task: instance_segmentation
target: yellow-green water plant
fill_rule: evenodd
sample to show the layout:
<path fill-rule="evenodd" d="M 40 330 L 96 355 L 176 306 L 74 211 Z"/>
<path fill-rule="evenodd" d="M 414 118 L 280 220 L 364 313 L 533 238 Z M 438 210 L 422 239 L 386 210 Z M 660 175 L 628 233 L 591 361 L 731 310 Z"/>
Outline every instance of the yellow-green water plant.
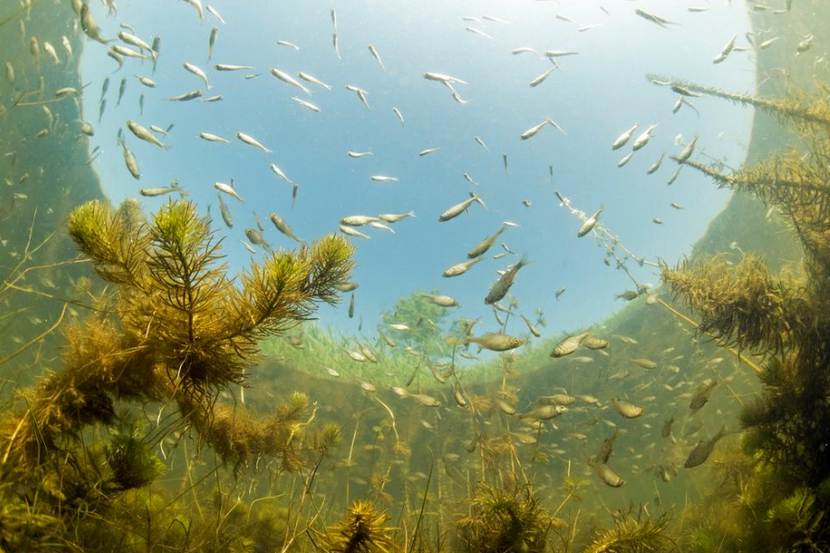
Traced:
<path fill-rule="evenodd" d="M 305 444 L 308 398 L 297 393 L 270 415 L 262 417 L 239 406 L 217 403 L 220 392 L 246 383 L 247 372 L 258 360 L 258 341 L 281 333 L 312 317 L 319 303 L 334 303 L 339 299 L 335 286 L 347 280 L 352 268 L 353 247 L 343 238 L 332 234 L 296 251 L 274 251 L 260 263 L 253 263 L 237 280 L 229 276 L 222 260 L 221 243 L 211 230 L 209 218 L 198 215 L 195 205 L 183 200 L 171 201 L 148 219 L 136 201 L 129 200 L 116 209 L 105 202 L 92 201 L 73 210 L 68 223 L 69 234 L 109 288 L 108 307 L 64 328 L 66 343 L 61 369 L 44 375 L 35 388 L 20 391 L 19 407 L 0 418 L 0 468 L 27 500 L 40 489 L 43 475 L 58 475 L 50 498 L 61 507 L 91 508 L 90 493 L 102 501 L 113 489 L 100 483 L 114 483 L 123 489 L 144 485 L 156 473 L 151 455 L 134 434 L 114 436 L 107 447 L 109 468 L 98 462 L 82 447 L 85 428 L 113 427 L 120 420 L 115 411 L 122 405 L 159 402 L 179 410 L 178 428 L 191 428 L 201 443 L 212 447 L 224 462 L 238 469 L 262 457 L 278 458 L 289 470 L 302 460 L 293 450 Z"/>

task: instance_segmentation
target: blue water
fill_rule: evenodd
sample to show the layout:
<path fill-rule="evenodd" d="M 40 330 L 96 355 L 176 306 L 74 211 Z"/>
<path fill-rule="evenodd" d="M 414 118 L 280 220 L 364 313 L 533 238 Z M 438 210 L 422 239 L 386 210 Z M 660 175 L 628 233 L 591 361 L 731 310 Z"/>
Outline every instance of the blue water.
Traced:
<path fill-rule="evenodd" d="M 702 118 L 686 107 L 672 115 L 676 95 L 645 80 L 645 72 L 663 73 L 735 91 L 754 91 L 754 53 L 734 52 L 719 66 L 711 62 L 736 31 L 739 46 L 747 46 L 748 11 L 742 1 L 716 3 L 705 13 L 688 13 L 687 2 L 605 0 L 601 2 L 476 1 L 432 2 L 214 2 L 226 26 L 206 12 L 203 23 L 187 2 L 166 0 L 119 3 L 119 21 L 128 21 L 149 44 L 155 34 L 163 37 L 156 74 L 149 63 L 130 59 L 118 74 L 103 45 L 89 42 L 84 54 L 85 114 L 97 129 L 93 140 L 104 152 L 95 164 L 108 196 L 116 203 L 148 186 L 166 186 L 175 176 L 205 213 L 209 206 L 233 271 L 243 270 L 251 256 L 239 243 L 245 227 L 255 228 L 252 210 L 267 224 L 265 239 L 275 246 L 294 247 L 266 218 L 271 210 L 281 215 L 300 237 L 310 240 L 336 230 L 341 216 L 416 211 L 417 217 L 394 224 L 395 235 L 365 227 L 372 240 L 358 240 L 356 317 L 349 321 L 345 307 L 320 310 L 321 320 L 345 331 L 374 327 L 382 310 L 413 290 L 438 290 L 461 301 L 459 315 L 485 318 L 483 330 L 495 330 L 495 323 L 483 301 L 496 272 L 518 258 L 491 259 L 499 244 L 463 277 L 442 279 L 443 270 L 465 259 L 468 250 L 509 220 L 522 225 L 501 235 L 512 251 L 526 255 L 532 264 L 522 269 L 512 290 L 526 316 L 541 307 L 549 316 L 548 334 L 598 321 L 623 305 L 613 296 L 632 286 L 624 275 L 603 265 L 604 252 L 588 237 L 576 239 L 579 222 L 558 204 L 552 190 L 559 189 L 585 212 L 605 205 L 602 222 L 639 256 L 675 260 L 685 254 L 730 197 L 688 169 L 670 186 L 666 185 L 676 165 L 667 159 L 657 173 L 647 177 L 645 171 L 660 155 L 680 152 L 674 138 L 699 135 L 698 150 L 738 167 L 745 156 L 752 113 L 715 100 L 692 99 Z M 640 124 L 636 137 L 650 124 L 659 124 L 652 140 L 623 168 L 616 167 L 631 145 L 612 152 L 609 144 L 634 123 Z M 148 126 L 174 124 L 167 152 L 135 139 L 125 127 L 129 118 Z M 576 50 L 580 55 L 559 59 L 560 68 L 535 89 L 527 85 L 552 65 L 530 54 L 512 55 L 512 49 L 525 46 L 545 50 Z M 272 66 L 293 74 L 306 71 L 334 87 L 330 92 L 313 85 L 310 97 L 269 75 Z M 230 230 L 221 222 L 213 182 L 234 180 L 244 203 L 227 198 L 236 225 Z M 437 215 L 467 197 L 470 190 L 481 194 L 489 209 L 473 206 L 470 214 L 439 225 Z M 456 88 L 468 105 L 457 104 L 443 85 L 420 77 L 426 70 L 448 74 L 469 82 Z M 115 137 L 120 126 L 142 169 L 140 183 L 129 175 Z M 225 97 L 221 103 L 169 102 L 165 98 L 198 89 Z M 567 137 L 549 126 L 529 141 L 520 141 L 519 135 L 549 116 L 566 129 Z M 104 36 L 111 39 L 120 30 L 97 2 L 91 4 Z M 261 77 L 246 81 L 247 71 L 223 73 L 212 70 L 213 63 L 253 65 Z M 301 186 L 296 207 L 292 207 L 290 186 L 269 171 L 274 162 Z M 638 7 L 679 23 L 664 29 L 633 14 Z M 104 121 L 96 124 L 101 83 L 108 74 L 111 78 Z M 235 140 L 237 130 L 252 135 L 275 153 L 269 155 Z M 181 66 L 186 61 L 202 67 L 211 78 L 211 91 Z M 330 8 L 337 10 L 341 60 L 333 52 Z M 230 146 L 205 142 L 197 136 L 206 131 L 232 140 Z M 464 22 L 462 17 L 486 14 L 512 23 Z M 208 39 L 212 26 L 220 27 L 213 59 L 208 63 Z M 129 78 L 122 106 L 115 108 L 120 78 Z M 317 115 L 290 99 L 296 95 L 322 108 Z M 370 111 L 346 85 L 367 89 Z M 153 78 L 159 87 L 146 89 L 133 77 L 136 73 Z M 635 269 L 640 281 L 657 283 L 652 269 Z M 366 47 L 375 45 L 388 69 L 383 72 Z M 401 182 L 372 183 L 372 174 L 395 175 Z M 375 153 L 363 160 L 346 157 L 349 149 Z M 141 199 L 150 212 L 166 199 Z M 465 31 L 467 25 L 484 30 L 493 40 Z M 296 43 L 300 51 L 277 45 L 277 39 Z M 441 151 L 422 158 L 416 153 L 435 146 Z M 403 128 L 391 107 L 401 110 L 407 122 Z M 462 176 L 466 171 L 481 185 L 471 186 Z M 558 302 L 553 293 L 564 285 L 568 289 Z M 503 170 L 502 153 L 509 157 L 509 175 Z M 143 117 L 138 106 L 140 93 L 146 96 Z M 671 209 L 670 201 L 686 206 L 684 212 Z M 473 140 L 476 135 L 488 145 L 489 153 Z M 579 25 L 603 24 L 581 33 Z M 558 13 L 579 24 L 556 19 Z"/>

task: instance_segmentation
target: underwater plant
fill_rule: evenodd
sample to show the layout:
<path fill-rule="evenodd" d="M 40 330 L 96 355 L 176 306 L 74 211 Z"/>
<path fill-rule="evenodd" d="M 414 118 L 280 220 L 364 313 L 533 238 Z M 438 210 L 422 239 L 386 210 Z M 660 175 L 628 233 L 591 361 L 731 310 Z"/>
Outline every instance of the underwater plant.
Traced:
<path fill-rule="evenodd" d="M 107 449 L 110 468 L 107 487 L 89 483 L 100 479 L 101 466 L 90 467 L 83 461 L 88 453 L 77 447 L 87 426 L 96 425 L 112 428 L 118 421 L 117 402 L 139 403 L 161 402 L 174 404 L 180 413 L 179 428 L 194 428 L 201 442 L 212 447 L 226 464 L 238 469 L 263 456 L 279 458 L 288 470 L 299 461 L 291 450 L 302 437 L 308 397 L 297 393 L 270 416 L 257 416 L 240 407 L 217 404 L 219 392 L 246 382 L 246 371 L 256 363 L 259 339 L 281 333 L 312 317 L 318 304 L 337 302 L 336 285 L 346 280 L 352 268 L 353 247 L 343 238 L 331 235 L 293 252 L 274 251 L 261 263 L 255 263 L 239 278 L 239 287 L 221 262 L 221 243 L 211 231 L 209 218 L 199 216 L 194 205 L 184 200 L 168 202 L 149 221 L 133 199 L 115 209 L 105 202 L 93 201 L 76 208 L 68 219 L 69 234 L 112 291 L 100 302 L 103 308 L 65 329 L 66 344 L 62 369 L 45 375 L 34 389 L 21 391 L 26 407 L 6 414 L 0 422 L 0 468 L 24 489 L 35 488 L 43 475 L 58 474 L 60 483 L 51 495 L 70 504 L 77 498 L 88 507 L 90 492 L 103 499 L 112 491 L 145 485 L 157 472 L 153 456 L 132 434 L 114 436 Z"/>
<path fill-rule="evenodd" d="M 372 503 L 357 499 L 349 509 L 347 516 L 331 529 L 328 535 L 328 551 L 340 553 L 369 553 L 376 552 L 387 553 L 393 550 L 393 543 L 390 536 L 391 530 L 386 525 L 389 519 L 388 515 L 378 511 Z"/>
<path fill-rule="evenodd" d="M 815 487 L 830 477 L 830 460 L 824 451 L 830 442 L 830 426 L 822 422 L 830 419 L 830 319 L 827 308 L 830 297 L 830 233 L 830 123 L 822 114 L 830 113 L 826 96 L 812 96 L 803 91 L 781 100 L 757 99 L 730 94 L 680 81 L 670 81 L 675 85 L 697 93 L 724 97 L 770 111 L 799 130 L 809 145 L 807 156 L 794 150 L 769 156 L 767 160 L 727 174 L 718 166 L 708 166 L 690 159 L 674 159 L 712 177 L 720 187 L 752 194 L 784 215 L 805 253 L 801 272 L 772 276 L 763 259 L 747 255 L 736 266 L 728 266 L 723 259 L 701 260 L 693 264 L 685 262 L 674 268 L 663 265 L 662 280 L 684 304 L 701 318 L 700 330 L 714 336 L 726 345 L 766 356 L 767 361 L 760 376 L 764 389 L 763 397 L 746 408 L 741 422 L 748 433 L 745 442 L 764 462 L 772 463 L 794 488 L 800 485 Z"/>
<path fill-rule="evenodd" d="M 671 520 L 671 512 L 664 513 L 655 520 L 640 512 L 636 517 L 628 513 L 620 514 L 615 520 L 615 528 L 599 533 L 583 552 L 586 553 L 664 553 L 678 550 L 677 546 L 668 534 L 667 529 L 668 524 Z"/>
<path fill-rule="evenodd" d="M 477 494 L 470 499 L 470 513 L 457 519 L 456 526 L 460 532 L 458 537 L 465 551 L 484 553 L 498 553 L 519 552 L 540 553 L 549 550 L 548 539 L 554 520 L 535 496 L 530 486 L 509 489 L 481 484 Z"/>

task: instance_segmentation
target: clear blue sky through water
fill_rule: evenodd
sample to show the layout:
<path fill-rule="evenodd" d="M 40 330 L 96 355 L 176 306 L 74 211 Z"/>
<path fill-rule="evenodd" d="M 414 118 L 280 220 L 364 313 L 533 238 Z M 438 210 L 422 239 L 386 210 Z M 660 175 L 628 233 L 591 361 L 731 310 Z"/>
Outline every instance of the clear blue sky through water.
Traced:
<path fill-rule="evenodd" d="M 495 330 L 495 322 L 483 300 L 498 270 L 526 255 L 531 264 L 521 270 L 511 291 L 528 317 L 539 307 L 547 313 L 549 334 L 600 320 L 623 305 L 614 295 L 632 287 L 622 272 L 603 265 L 604 252 L 590 237 L 576 238 L 580 223 L 558 204 L 556 188 L 587 213 L 605 205 L 601 221 L 638 255 L 674 261 L 687 252 L 729 196 L 686 168 L 672 186 L 667 183 L 676 166 L 667 156 L 682 151 L 682 142 L 699 135 L 696 155 L 702 161 L 721 160 L 733 168 L 743 163 L 753 112 L 707 98 L 689 98 L 697 112 L 687 106 L 672 114 L 677 95 L 646 80 L 646 72 L 669 75 L 739 92 L 754 91 L 754 53 L 744 34 L 750 28 L 744 1 L 497 1 L 493 0 L 304 2 L 215 0 L 212 4 L 227 24 L 205 11 L 202 23 L 194 6 L 179 0 L 119 1 L 119 20 L 129 22 L 144 41 L 162 37 L 157 70 L 147 61 L 129 59 L 118 73 L 105 45 L 89 42 L 83 55 L 84 111 L 97 130 L 92 142 L 104 151 L 94 164 L 112 201 L 140 197 L 148 212 L 156 210 L 166 198 L 141 198 L 140 188 L 166 186 L 176 177 L 204 213 L 210 209 L 233 271 L 242 271 L 252 256 L 240 243 L 257 213 L 266 225 L 265 240 L 275 247 L 295 247 L 267 221 L 268 212 L 278 212 L 302 239 L 311 240 L 336 230 L 342 216 L 415 211 L 416 217 L 393 224 L 394 233 L 362 226 L 371 239 L 357 239 L 356 317 L 348 320 L 345 306 L 320 310 L 321 322 L 354 333 L 362 316 L 365 330 L 375 328 L 381 311 L 415 290 L 438 290 L 459 300 L 458 316 L 485 317 L 480 331 Z M 446 280 L 440 273 L 463 260 L 474 245 L 499 229 L 505 219 L 521 226 L 507 229 L 485 259 L 462 276 Z M 617 166 L 632 144 L 612 152 L 610 143 L 635 123 L 640 125 L 631 142 L 650 125 L 657 125 L 650 142 L 621 169 Z M 166 151 L 135 138 L 125 126 L 132 119 L 147 127 L 172 125 Z M 235 223 L 231 230 L 222 223 L 213 182 L 234 180 L 244 203 L 225 196 Z M 302 70 L 333 86 L 331 91 L 305 82 L 310 96 L 270 75 L 273 67 L 295 76 Z M 536 88 L 528 84 L 553 66 L 547 58 L 511 52 L 520 47 L 578 52 L 557 59 L 559 66 Z M 479 193 L 487 205 L 442 224 L 437 216 L 468 196 L 469 192 Z M 129 175 L 115 137 L 120 127 L 141 168 L 140 182 Z M 105 38 L 114 38 L 120 30 L 97 1 L 90 3 Z M 423 79 L 423 72 L 445 73 L 468 83 L 455 85 L 462 106 L 441 83 Z M 198 89 L 224 98 L 218 102 L 172 102 L 166 98 Z M 292 203 L 292 187 L 268 169 L 274 162 L 300 187 L 295 207 Z M 566 134 L 549 125 L 527 141 L 519 135 L 548 118 L 555 120 Z M 274 151 L 268 154 L 236 140 L 240 130 Z M 111 78 L 103 120 L 97 124 L 101 84 Z M 182 67 L 188 61 L 208 73 L 211 89 Z M 736 48 L 722 64 L 712 62 L 737 31 Z M 638 8 L 672 21 L 664 28 L 635 14 Z M 336 9 L 340 59 L 334 54 L 330 9 Z M 256 66 L 254 71 L 218 72 L 215 63 Z M 657 283 L 653 268 L 635 268 L 641 281 Z M 203 131 L 229 139 L 231 144 L 212 143 L 198 138 Z M 219 31 L 212 59 L 208 61 L 208 40 L 214 25 Z M 368 110 L 347 84 L 367 90 Z M 664 153 L 667 159 L 654 175 L 645 172 Z M 116 104 L 121 77 L 128 79 L 121 106 Z M 504 241 L 515 254 L 494 260 Z M 398 182 L 373 182 L 370 175 L 395 176 Z M 158 86 L 145 88 L 134 75 L 150 77 Z M 371 151 L 372 155 L 352 160 L 346 151 Z M 386 68 L 382 69 L 367 47 L 374 44 Z M 687 11 L 695 3 L 712 7 L 703 13 Z M 313 112 L 291 98 L 309 101 L 321 110 Z M 422 158 L 418 153 L 430 147 L 441 149 Z M 278 39 L 298 45 L 299 50 L 277 44 Z M 398 108 L 406 121 L 403 126 L 391 108 Z M 139 94 L 145 95 L 143 116 L 139 111 Z M 553 293 L 568 287 L 558 302 Z"/>

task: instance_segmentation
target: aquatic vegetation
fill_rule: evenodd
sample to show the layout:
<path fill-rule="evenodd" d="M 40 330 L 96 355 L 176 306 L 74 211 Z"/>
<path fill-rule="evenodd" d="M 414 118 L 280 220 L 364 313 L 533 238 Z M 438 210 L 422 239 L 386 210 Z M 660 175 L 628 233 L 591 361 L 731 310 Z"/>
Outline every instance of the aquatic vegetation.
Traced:
<path fill-rule="evenodd" d="M 728 265 L 723 258 L 685 262 L 674 268 L 662 266 L 662 279 L 682 303 L 701 318 L 699 331 L 708 333 L 725 344 L 763 356 L 766 361 L 759 375 L 764 393 L 745 407 L 740 420 L 745 430 L 743 445 L 754 461 L 740 473 L 738 488 L 722 490 L 716 502 L 724 503 L 725 495 L 734 498 L 734 512 L 725 512 L 709 500 L 712 513 L 690 533 L 690 541 L 702 552 L 721 538 L 735 545 L 752 544 L 749 549 L 815 551 L 828 549 L 825 515 L 830 499 L 820 493 L 830 483 L 830 462 L 825 451 L 830 439 L 830 427 L 822 422 L 830 419 L 830 319 L 827 314 L 830 285 L 830 175 L 826 161 L 830 152 L 830 112 L 825 95 L 813 97 L 801 91 L 779 101 L 734 95 L 684 82 L 679 86 L 699 93 L 722 97 L 768 110 L 796 128 L 808 143 L 806 156 L 793 150 L 728 174 L 721 167 L 690 160 L 675 159 L 713 178 L 719 186 L 751 194 L 782 213 L 804 250 L 803 270 L 772 276 L 764 259 L 746 254 L 737 265 Z M 737 516 L 746 523 L 741 529 L 730 528 L 717 520 Z M 818 87 L 826 93 L 825 84 Z"/>
<path fill-rule="evenodd" d="M 589 544 L 584 553 L 649 553 L 678 551 L 678 546 L 670 536 L 667 527 L 672 518 L 670 513 L 664 513 L 654 521 L 644 513 L 640 512 L 636 517 L 628 513 L 622 513 L 615 519 L 615 528 L 602 532 Z"/>
<path fill-rule="evenodd" d="M 328 551 L 343 553 L 368 553 L 377 552 L 388 553 L 394 549 L 390 534 L 391 530 L 386 524 L 390 518 L 384 513 L 378 512 L 374 505 L 368 502 L 358 500 L 349 508 L 347 516 L 328 532 Z"/>
<path fill-rule="evenodd" d="M 172 401 L 181 414 L 180 426 L 193 426 L 204 444 L 211 445 L 224 461 L 237 469 L 262 456 L 280 456 L 288 471 L 299 462 L 291 450 L 301 438 L 308 398 L 296 393 L 272 415 L 259 418 L 239 407 L 216 404 L 217 394 L 231 385 L 245 383 L 246 371 L 256 360 L 258 339 L 283 332 L 311 316 L 319 302 L 337 302 L 335 285 L 346 280 L 351 269 L 352 247 L 342 238 L 332 235 L 296 252 L 275 251 L 263 264 L 253 264 L 237 288 L 221 263 L 220 245 L 211 232 L 208 219 L 199 217 L 193 205 L 185 201 L 170 201 L 148 222 L 132 200 L 115 209 L 98 200 L 78 207 L 69 218 L 69 231 L 82 253 L 90 258 L 98 275 L 116 288 L 111 297 L 114 307 L 97 313 L 66 328 L 67 349 L 63 357 L 63 369 L 43 377 L 35 389 L 25 391 L 26 408 L 6 414 L 0 422 L 3 450 L 2 464 L 7 475 L 30 486 L 40 486 L 39 478 L 57 471 L 61 481 L 51 495 L 63 500 L 101 498 L 99 467 L 75 460 L 88 454 L 76 448 L 87 425 L 113 426 L 117 422 L 116 408 L 120 402 Z M 156 458 L 132 432 L 115 434 L 106 449 L 111 476 L 105 478 L 109 490 L 142 487 L 160 472 Z"/>
<path fill-rule="evenodd" d="M 539 553 L 549 550 L 548 538 L 554 521 L 547 511 L 535 496 L 532 487 L 501 488 L 482 484 L 474 497 L 470 499 L 470 514 L 457 518 L 456 525 L 460 532 L 459 537 L 465 551 L 487 553 L 506 553 L 514 551 L 534 552 Z"/>

